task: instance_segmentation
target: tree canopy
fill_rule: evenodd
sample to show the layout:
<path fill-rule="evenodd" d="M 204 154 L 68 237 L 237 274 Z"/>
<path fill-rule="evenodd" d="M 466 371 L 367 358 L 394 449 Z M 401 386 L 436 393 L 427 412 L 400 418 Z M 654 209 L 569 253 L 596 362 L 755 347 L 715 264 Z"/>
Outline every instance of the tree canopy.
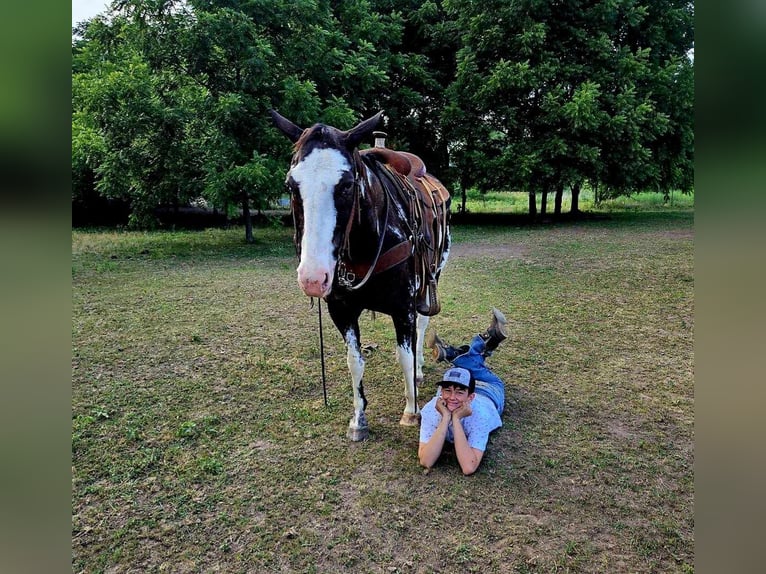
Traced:
<path fill-rule="evenodd" d="M 532 211 L 535 194 L 555 192 L 557 213 L 563 189 L 572 189 L 574 212 L 578 189 L 588 181 L 603 198 L 647 189 L 691 191 L 693 178 L 693 64 L 687 55 L 693 47 L 693 3 L 679 0 L 484 0 L 115 0 L 105 14 L 79 24 L 73 32 L 72 89 L 72 157 L 73 201 L 87 202 L 97 198 L 121 198 L 130 204 L 132 226 L 152 226 L 156 206 L 182 205 L 200 197 L 224 212 L 260 210 L 281 193 L 288 146 L 271 125 L 268 110 L 273 107 L 303 126 L 321 121 L 343 128 L 384 109 L 392 146 L 422 155 L 431 171 L 464 191 L 467 187 L 528 192 Z"/>

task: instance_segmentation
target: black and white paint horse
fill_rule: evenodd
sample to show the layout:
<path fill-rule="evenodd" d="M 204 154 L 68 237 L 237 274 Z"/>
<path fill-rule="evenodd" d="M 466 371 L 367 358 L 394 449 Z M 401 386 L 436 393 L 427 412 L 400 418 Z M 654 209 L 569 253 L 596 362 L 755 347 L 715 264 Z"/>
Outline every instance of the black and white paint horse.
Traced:
<path fill-rule="evenodd" d="M 348 437 L 356 442 L 369 436 L 365 412 L 367 402 L 363 386 L 364 360 L 361 348 L 359 322 L 360 313 L 366 309 L 391 316 L 396 332 L 396 357 L 403 372 L 406 404 L 400 423 L 411 427 L 419 424 L 416 383 L 422 379 L 423 341 L 429 318 L 417 312 L 416 299 L 420 281 L 416 272 L 415 244 L 411 208 L 401 198 L 402 190 L 393 189 L 395 182 L 380 171 L 381 165 L 374 154 L 360 153 L 358 146 L 380 122 L 382 111 L 346 132 L 320 123 L 304 130 L 272 110 L 273 123 L 294 143 L 294 153 L 286 179 L 290 193 L 295 227 L 295 241 L 299 256 L 296 279 L 305 295 L 324 299 L 333 322 L 345 340 L 353 390 L 354 412 L 349 424 Z M 447 259 L 449 251 L 449 231 L 446 216 L 443 225 L 435 226 L 442 248 L 434 274 L 437 279 Z M 425 168 L 416 156 L 403 154 L 411 159 L 425 174 Z M 447 196 L 445 210 L 449 208 L 448 192 L 441 186 Z"/>

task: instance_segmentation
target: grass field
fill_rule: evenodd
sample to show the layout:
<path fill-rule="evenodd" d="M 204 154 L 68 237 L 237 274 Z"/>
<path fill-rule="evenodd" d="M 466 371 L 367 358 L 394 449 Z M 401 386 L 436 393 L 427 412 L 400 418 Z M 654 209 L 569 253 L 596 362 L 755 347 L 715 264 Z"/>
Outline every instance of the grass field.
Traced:
<path fill-rule="evenodd" d="M 663 194 L 658 192 L 644 192 L 603 201 L 596 206 L 594 199 L 594 192 L 586 185 L 581 192 L 579 200 L 579 206 L 582 211 L 595 212 L 666 211 L 670 209 L 681 210 L 694 209 L 694 194 L 671 193 L 669 199 L 665 201 Z M 470 189 L 467 194 L 466 201 L 466 210 L 470 213 L 501 213 L 524 214 L 528 213 L 528 197 L 527 193 L 491 192 L 482 193 L 475 189 Z M 568 213 L 571 207 L 571 194 L 567 188 L 562 197 L 562 213 Z M 553 213 L 554 205 L 554 199 L 553 194 L 549 194 L 547 208 L 549 214 Z M 536 200 L 538 212 L 541 208 L 542 196 L 538 194 Z M 461 205 L 461 197 L 454 197 L 455 206 Z"/>
<path fill-rule="evenodd" d="M 427 475 L 417 463 L 418 430 L 397 425 L 404 405 L 402 380 L 394 357 L 394 333 L 388 317 L 362 315 L 362 343 L 372 345 L 365 376 L 371 437 L 363 443 L 349 443 L 344 435 L 351 411 L 351 392 L 341 337 L 325 322 L 329 408 L 323 405 L 316 308 L 297 289 L 290 228 L 257 228 L 255 245 L 243 244 L 243 229 L 145 233 L 75 230 L 72 235 L 73 330 L 72 335 L 72 568 L 75 573 L 214 572 L 540 572 L 625 573 L 694 572 L 693 210 L 637 211 L 555 226 L 453 227 L 454 248 L 440 287 L 443 310 L 431 323 L 446 340 L 457 343 L 487 326 L 490 306 L 500 307 L 509 319 L 512 334 L 489 363 L 508 383 L 504 427 L 494 433 L 479 472 L 464 478 L 449 454 Z M 428 359 L 419 404 L 429 400 L 440 369 Z"/>

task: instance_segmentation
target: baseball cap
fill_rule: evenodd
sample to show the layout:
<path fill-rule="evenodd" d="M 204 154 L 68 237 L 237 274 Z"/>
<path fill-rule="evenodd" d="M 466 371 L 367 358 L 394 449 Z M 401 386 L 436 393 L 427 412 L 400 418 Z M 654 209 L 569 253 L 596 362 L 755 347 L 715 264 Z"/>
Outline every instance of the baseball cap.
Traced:
<path fill-rule="evenodd" d="M 466 388 L 471 392 L 473 392 L 475 388 L 475 381 L 470 371 L 464 368 L 458 367 L 452 367 L 445 372 L 441 380 L 438 384 L 440 386 L 448 386 L 452 385 L 459 386 Z"/>

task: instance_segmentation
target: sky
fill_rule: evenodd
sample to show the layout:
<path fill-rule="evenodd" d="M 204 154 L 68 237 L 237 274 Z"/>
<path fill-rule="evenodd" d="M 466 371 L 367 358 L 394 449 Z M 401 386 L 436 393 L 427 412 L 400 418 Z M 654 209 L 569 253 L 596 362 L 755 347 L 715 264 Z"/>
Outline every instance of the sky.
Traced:
<path fill-rule="evenodd" d="M 72 0 L 72 25 L 94 16 L 105 11 L 109 0 Z"/>

